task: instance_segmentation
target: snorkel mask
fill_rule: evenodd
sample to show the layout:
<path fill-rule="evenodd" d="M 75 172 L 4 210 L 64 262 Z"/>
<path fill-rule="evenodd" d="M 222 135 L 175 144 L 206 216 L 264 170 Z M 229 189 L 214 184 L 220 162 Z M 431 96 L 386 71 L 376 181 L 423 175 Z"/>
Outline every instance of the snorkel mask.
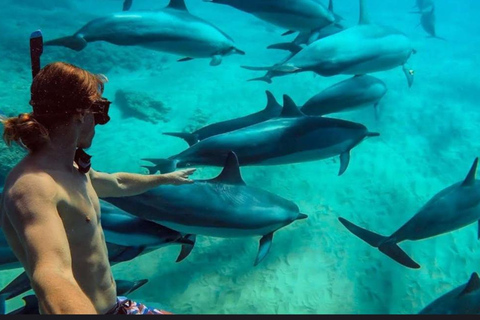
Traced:
<path fill-rule="evenodd" d="M 40 59 L 43 52 L 43 37 L 41 31 L 37 30 L 30 35 L 30 49 L 32 72 L 32 79 L 39 73 L 41 67 Z M 87 110 L 94 115 L 95 124 L 102 125 L 106 124 L 110 119 L 108 113 L 111 102 L 104 98 L 100 98 L 92 103 L 92 104 Z M 91 156 L 86 153 L 83 149 L 77 148 L 74 159 L 79 168 L 79 172 L 85 174 L 91 169 L 91 161 L 90 163 Z M 104 75 L 99 76 L 104 78 L 101 85 L 98 86 L 99 93 L 103 93 L 103 83 L 108 80 Z M 57 113 L 47 113 L 36 115 L 43 116 L 49 116 L 60 115 Z M 72 113 L 72 111 L 66 111 L 64 114 Z"/>

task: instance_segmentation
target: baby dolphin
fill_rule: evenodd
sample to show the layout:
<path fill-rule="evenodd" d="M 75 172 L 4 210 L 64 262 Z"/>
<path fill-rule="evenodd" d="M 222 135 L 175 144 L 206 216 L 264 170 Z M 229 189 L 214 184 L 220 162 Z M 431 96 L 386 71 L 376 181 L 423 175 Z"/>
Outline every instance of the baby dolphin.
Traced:
<path fill-rule="evenodd" d="M 268 71 L 264 77 L 252 79 L 270 82 L 273 77 L 311 71 L 326 77 L 342 74 L 358 75 L 389 70 L 402 65 L 409 86 L 413 85 L 413 71 L 407 68 L 406 64 L 411 55 L 415 52 L 411 40 L 404 34 L 395 29 L 370 23 L 364 8 L 364 0 L 360 0 L 360 17 L 359 24 L 312 43 L 304 48 L 287 60 L 270 67 L 256 67 L 242 66 L 247 70 Z"/>
<path fill-rule="evenodd" d="M 394 260 L 403 265 L 410 268 L 420 268 L 420 266 L 407 255 L 397 244 L 406 240 L 420 240 L 429 238 L 459 229 L 475 222 L 479 222 L 479 239 L 480 237 L 480 180 L 475 179 L 478 162 L 478 158 L 476 158 L 466 178 L 461 182 L 456 183 L 442 190 L 433 197 L 407 222 L 390 236 L 383 236 L 357 226 L 343 218 L 339 218 L 340 222 L 351 232 L 372 246 L 377 248 L 382 252 Z"/>
<path fill-rule="evenodd" d="M 446 293 L 428 305 L 418 313 L 421 314 L 435 314 L 440 315 L 463 314 L 480 314 L 480 279 L 477 273 L 473 272 L 468 282 Z"/>
<path fill-rule="evenodd" d="M 298 206 L 294 203 L 277 195 L 255 187 L 247 186 L 241 176 L 238 160 L 234 152 L 229 152 L 224 168 L 219 176 L 210 180 L 197 180 L 192 184 L 177 186 L 163 185 L 136 196 L 117 198 L 105 198 L 105 200 L 143 219 L 156 222 L 183 233 L 225 238 L 240 237 L 261 236 L 258 253 L 254 265 L 258 265 L 266 256 L 272 243 L 273 233 L 297 220 L 308 218 L 305 214 L 300 213 Z"/>
<path fill-rule="evenodd" d="M 354 110 L 365 106 L 372 105 L 376 108 L 379 102 L 386 93 L 387 88 L 384 82 L 377 78 L 367 75 L 356 76 L 333 85 L 324 90 L 307 101 L 300 110 L 307 115 L 323 116 L 327 114 Z"/>
<path fill-rule="evenodd" d="M 303 114 L 289 96 L 284 95 L 284 106 L 280 116 L 263 122 L 240 129 L 210 137 L 199 142 L 182 152 L 167 159 L 141 159 L 154 163 L 155 167 L 146 167 L 153 173 L 159 170 L 163 173 L 171 172 L 178 168 L 183 168 L 193 166 L 223 166 L 230 151 L 236 152 L 241 166 L 277 165 L 297 163 L 325 159 L 340 155 L 340 163 L 339 176 L 344 173 L 350 163 L 350 151 L 367 138 L 380 135 L 376 133 L 372 133 L 362 124 L 333 118 L 310 116 Z"/>
<path fill-rule="evenodd" d="M 265 21 L 288 30 L 284 35 L 296 32 L 310 32 L 314 30 L 320 29 L 332 24 L 336 21 L 336 15 L 321 3 L 317 0 L 204 0 L 204 2 L 210 2 L 220 4 L 228 5 L 237 9 L 251 14 Z"/>
<path fill-rule="evenodd" d="M 90 21 L 73 35 L 45 42 L 45 46 L 62 46 L 78 51 L 83 50 L 89 42 L 104 41 L 121 46 L 139 46 L 145 48 L 185 56 L 178 61 L 186 61 L 196 58 L 211 58 L 210 65 L 215 66 L 221 64 L 223 56 L 236 53 L 244 55 L 244 52 L 236 48 L 232 38 L 210 23 L 189 13 L 183 0 L 170 0 L 169 6 L 159 11 L 127 12 L 116 13 Z"/>
<path fill-rule="evenodd" d="M 267 99 L 267 106 L 261 111 L 242 117 L 216 123 L 208 125 L 191 133 L 184 132 L 176 133 L 165 132 L 164 135 L 167 135 L 182 138 L 191 146 L 200 141 L 212 136 L 232 131 L 265 121 L 272 118 L 277 117 L 281 114 L 282 107 L 276 100 L 272 93 L 268 90 L 266 91 Z"/>

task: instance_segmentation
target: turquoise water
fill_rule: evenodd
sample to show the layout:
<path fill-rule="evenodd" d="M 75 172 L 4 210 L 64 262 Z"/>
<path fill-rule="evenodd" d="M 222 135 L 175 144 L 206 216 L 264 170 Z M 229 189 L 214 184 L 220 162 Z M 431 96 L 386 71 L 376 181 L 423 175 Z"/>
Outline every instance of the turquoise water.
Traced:
<path fill-rule="evenodd" d="M 352 150 L 349 167 L 342 176 L 338 176 L 339 158 L 274 166 L 241 167 L 242 176 L 248 185 L 261 188 L 295 202 L 308 217 L 276 232 L 270 252 L 260 265 L 253 267 L 260 237 L 216 238 L 199 235 L 191 256 L 177 264 L 178 246 L 165 247 L 113 267 L 115 277 L 128 280 L 149 279 L 147 284 L 130 295 L 131 299 L 152 302 L 175 313 L 199 314 L 236 313 L 367 314 L 415 314 L 439 296 L 467 281 L 472 272 L 478 272 L 480 245 L 475 224 L 433 238 L 400 243 L 401 248 L 420 265 L 421 269 L 409 269 L 397 263 L 351 234 L 338 220 L 340 216 L 381 235 L 390 235 L 409 219 L 437 192 L 465 178 L 475 157 L 479 155 L 480 87 L 477 74 L 480 23 L 477 16 L 480 5 L 477 0 L 436 0 L 437 34 L 448 41 L 433 39 L 418 25 L 420 16 L 409 13 L 415 1 L 393 0 L 366 0 L 366 7 L 372 21 L 399 29 L 410 38 L 417 53 L 409 59 L 408 66 L 415 71 L 415 82 L 410 89 L 400 67 L 372 74 L 387 84 L 388 91 L 378 106 L 378 120 L 372 106 L 348 113 L 338 113 L 333 117 L 361 123 L 381 136 L 363 142 Z M 144 173 L 142 158 L 165 158 L 187 149 L 185 142 L 161 132 L 191 131 L 206 125 L 259 111 L 266 106 L 265 90 L 270 90 L 280 102 L 286 93 L 299 105 L 329 86 L 351 77 L 347 75 L 324 77 L 308 72 L 275 78 L 272 84 L 245 81 L 264 73 L 241 69 L 241 65 L 270 66 L 285 58 L 286 52 L 265 49 L 268 45 L 295 38 L 280 36 L 286 30 L 230 7 L 193 0 L 186 0 L 190 12 L 212 23 L 228 34 L 247 55 L 226 56 L 220 66 L 211 67 L 207 58 L 178 63 L 180 56 L 134 47 L 122 47 L 103 42 L 91 43 L 81 52 L 59 47 L 45 47 L 42 64 L 60 60 L 72 63 L 110 78 L 103 95 L 112 100 L 110 124 L 97 128 L 94 144 L 89 150 L 94 168 L 99 171 Z M 0 82 L 1 110 L 10 115 L 31 111 L 28 104 L 31 79 L 28 39 L 31 32 L 41 29 L 46 40 L 72 34 L 87 22 L 97 17 L 121 10 L 122 1 L 4 0 L 0 17 Z M 351 27 L 358 22 L 358 2 L 353 0 L 335 0 L 335 10 Z M 126 114 L 120 109 L 119 89 L 129 93 L 142 111 L 152 107 L 153 116 Z M 0 146 L 0 179 L 22 155 L 18 150 L 7 150 L 3 142 Z M 137 0 L 131 10 L 153 10 L 163 8 L 169 1 Z M 221 168 L 198 168 L 194 179 L 207 179 L 217 176 Z M 21 269 L 0 272 L 0 287 L 8 284 Z M 7 303 L 8 310 L 20 306 L 22 301 L 18 298 Z"/>

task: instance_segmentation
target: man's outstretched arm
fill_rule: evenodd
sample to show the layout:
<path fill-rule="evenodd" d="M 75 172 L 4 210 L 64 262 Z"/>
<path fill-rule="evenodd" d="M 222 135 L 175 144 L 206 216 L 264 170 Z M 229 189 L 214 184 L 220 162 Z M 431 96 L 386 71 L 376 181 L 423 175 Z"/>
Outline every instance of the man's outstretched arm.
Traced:
<path fill-rule="evenodd" d="M 109 197 L 121 197 L 138 195 L 158 186 L 166 184 L 178 185 L 192 183 L 195 181 L 188 179 L 189 175 L 193 174 L 196 169 L 192 168 L 193 169 L 180 170 L 166 174 L 146 175 L 142 174 L 126 173 L 121 172 L 117 173 L 108 173 L 98 172 L 90 168 L 89 174 L 92 184 L 97 194 L 100 198 Z"/>

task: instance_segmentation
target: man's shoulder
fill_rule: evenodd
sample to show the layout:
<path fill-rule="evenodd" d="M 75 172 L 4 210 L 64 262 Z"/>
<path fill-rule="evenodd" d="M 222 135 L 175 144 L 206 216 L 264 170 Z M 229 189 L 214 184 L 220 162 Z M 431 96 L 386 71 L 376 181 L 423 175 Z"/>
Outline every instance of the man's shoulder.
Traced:
<path fill-rule="evenodd" d="M 30 170 L 18 170 L 22 168 L 16 168 L 17 170 L 12 170 L 8 177 L 4 188 L 4 192 L 7 197 L 12 197 L 17 198 L 26 195 L 45 197 L 49 197 L 56 193 L 56 183 L 52 176 L 45 172 Z"/>

